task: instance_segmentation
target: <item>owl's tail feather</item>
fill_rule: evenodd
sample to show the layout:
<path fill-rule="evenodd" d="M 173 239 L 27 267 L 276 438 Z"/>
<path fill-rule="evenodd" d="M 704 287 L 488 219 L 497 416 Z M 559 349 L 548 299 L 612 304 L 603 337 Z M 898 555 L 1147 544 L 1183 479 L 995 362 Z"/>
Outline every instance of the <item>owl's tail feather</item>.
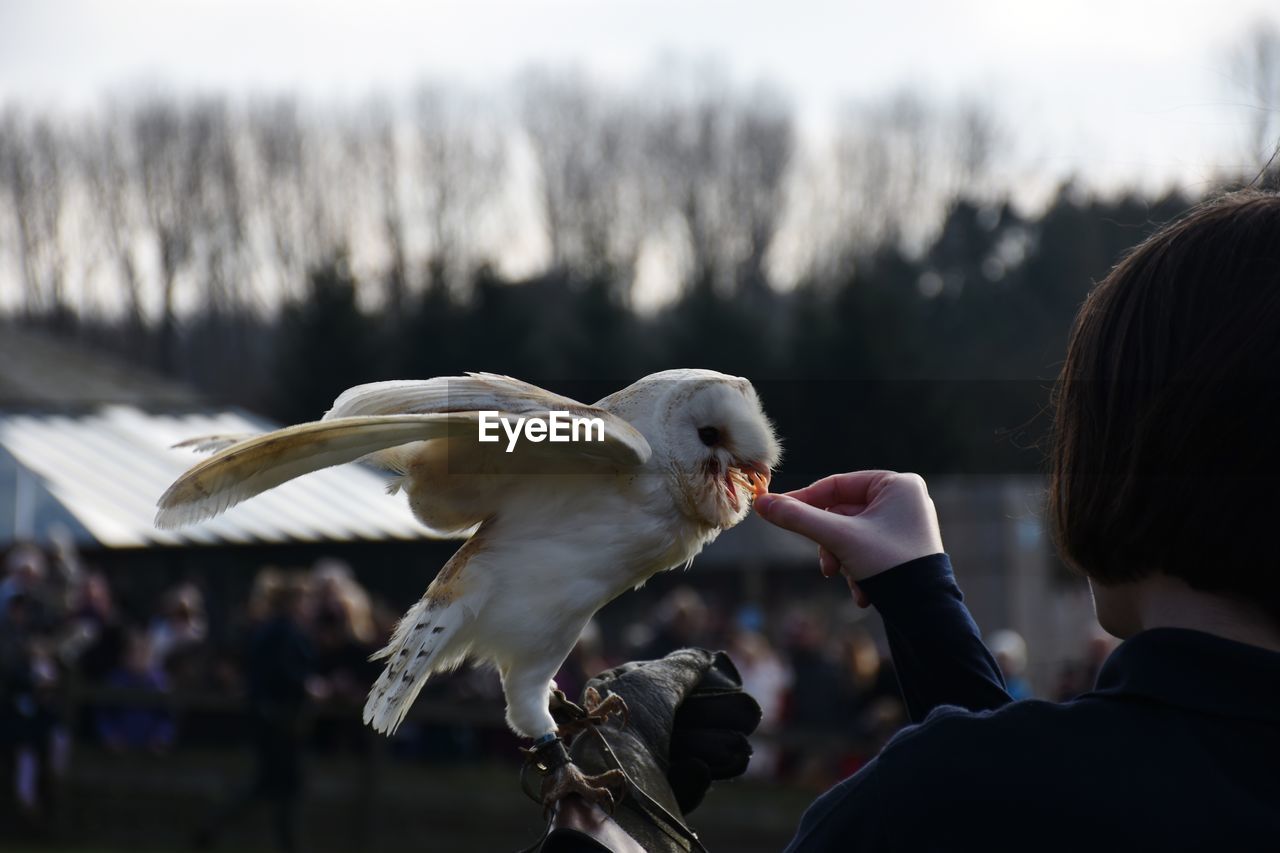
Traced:
<path fill-rule="evenodd" d="M 456 668 L 466 656 L 468 644 L 462 639 L 462 629 L 467 610 L 463 602 L 453 602 L 443 606 L 433 598 L 430 592 L 412 607 L 399 622 L 388 645 L 373 655 L 371 659 L 387 659 L 387 664 L 371 690 L 363 712 L 363 720 L 376 731 L 389 735 L 394 734 L 430 676 L 435 673 Z"/>

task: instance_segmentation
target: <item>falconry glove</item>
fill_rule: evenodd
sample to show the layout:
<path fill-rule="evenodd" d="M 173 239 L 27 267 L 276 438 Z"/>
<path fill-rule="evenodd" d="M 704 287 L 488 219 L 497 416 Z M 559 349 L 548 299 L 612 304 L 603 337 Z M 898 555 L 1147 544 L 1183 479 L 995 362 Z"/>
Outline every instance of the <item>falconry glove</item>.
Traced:
<path fill-rule="evenodd" d="M 551 704 L 564 731 L 582 728 L 568 743 L 568 758 L 585 773 L 604 774 L 617 769 L 626 775 L 622 796 L 611 817 L 646 851 L 692 851 L 704 849 L 685 819 L 700 804 L 713 782 L 735 778 L 746 770 L 752 751 L 747 738 L 760 722 L 761 710 L 755 700 L 742 689 L 741 677 L 726 653 L 684 648 L 656 661 L 633 662 L 602 672 L 588 682 L 585 698 L 618 696 L 626 703 L 626 714 L 581 726 L 588 711 L 561 698 Z M 547 853 L 564 849 L 590 849 L 556 845 L 564 843 L 554 828 L 535 849 Z M 526 791 L 532 792 L 526 772 Z"/>

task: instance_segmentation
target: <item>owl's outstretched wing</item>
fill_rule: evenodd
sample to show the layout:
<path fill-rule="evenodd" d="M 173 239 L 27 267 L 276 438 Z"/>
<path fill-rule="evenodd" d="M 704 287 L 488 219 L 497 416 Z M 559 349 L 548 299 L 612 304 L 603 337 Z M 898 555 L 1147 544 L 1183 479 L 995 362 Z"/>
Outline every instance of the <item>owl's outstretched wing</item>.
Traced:
<path fill-rule="evenodd" d="M 323 420 L 285 428 L 235 443 L 188 470 L 160 497 L 156 527 L 171 528 L 211 518 L 242 501 L 306 473 L 364 458 L 403 474 L 403 448 L 437 440 L 446 440 L 451 459 L 463 460 L 482 452 L 490 486 L 501 490 L 504 467 L 527 472 L 532 459 L 553 463 L 598 465 L 624 469 L 645 464 L 652 452 L 646 440 L 633 426 L 617 416 L 509 377 L 478 374 L 411 382 L 385 382 L 355 387 L 343 393 Z M 480 412 L 497 411 L 500 417 L 547 421 L 552 411 L 567 411 L 572 417 L 599 418 L 603 425 L 603 441 L 523 443 L 519 453 L 494 452 L 496 445 L 479 443 Z"/>

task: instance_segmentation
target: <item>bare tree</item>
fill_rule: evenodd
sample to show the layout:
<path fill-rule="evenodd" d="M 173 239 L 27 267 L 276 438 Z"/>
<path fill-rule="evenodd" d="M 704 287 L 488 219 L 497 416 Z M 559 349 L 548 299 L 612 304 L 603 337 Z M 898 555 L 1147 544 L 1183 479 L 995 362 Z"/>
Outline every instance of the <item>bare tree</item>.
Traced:
<path fill-rule="evenodd" d="M 649 126 L 649 158 L 670 208 L 680 220 L 685 238 L 688 281 L 725 291 L 762 286 L 766 281 L 764 261 L 781 222 L 794 146 L 794 127 L 789 105 L 780 96 L 764 90 L 744 95 L 719 87 L 697 88 L 692 95 L 662 104 Z"/>
<path fill-rule="evenodd" d="M 253 172 L 248 179 L 260 225 L 267 238 L 262 261 L 273 270 L 278 296 L 283 297 L 300 292 L 307 262 L 307 217 L 303 208 L 308 169 L 306 134 L 296 101 L 289 97 L 252 103 L 247 114 L 247 135 L 251 153 L 247 160 Z"/>
<path fill-rule="evenodd" d="M 784 208 L 785 183 L 791 163 L 794 144 L 794 133 L 789 105 L 772 93 L 762 92 L 740 104 L 735 111 L 724 154 L 728 162 L 726 197 L 731 213 L 732 233 L 725 235 L 735 246 L 738 287 L 757 290 L 766 286 L 765 257 L 774 241 Z"/>
<path fill-rule="evenodd" d="M 497 129 L 481 120 L 477 110 L 472 109 L 463 114 L 463 106 L 436 87 L 422 86 L 415 94 L 412 105 L 422 203 L 421 214 L 427 226 L 430 243 L 427 265 L 431 284 L 442 284 L 456 290 L 479 258 L 482 216 L 507 178 L 505 140 Z"/>
<path fill-rule="evenodd" d="M 527 78 L 522 94 L 522 126 L 537 164 L 542 213 L 551 251 L 551 267 L 612 279 L 623 291 L 630 286 L 636 260 L 648 227 L 643 192 L 643 136 L 633 106 L 624 100 L 604 97 L 575 76 L 542 74 Z"/>
<path fill-rule="evenodd" d="M 247 148 L 244 170 L 252 220 L 265 239 L 258 251 L 258 263 L 271 270 L 275 286 L 267 290 L 267 309 L 272 309 L 282 300 L 303 295 L 308 271 L 328 262 L 346 248 L 354 220 L 361 211 L 357 192 L 364 183 L 364 159 L 358 155 L 369 137 L 350 114 L 321 116 L 305 110 L 291 97 L 252 103 L 247 113 Z"/>
<path fill-rule="evenodd" d="M 178 104 L 170 100 L 156 99 L 138 106 L 132 117 L 132 136 L 137 153 L 146 218 L 159 260 L 159 362 L 164 369 L 173 370 L 175 366 L 177 331 L 176 292 L 179 276 L 191 261 L 195 251 L 204 189 L 201 170 L 205 163 L 207 142 L 188 125 Z"/>
<path fill-rule="evenodd" d="M 72 310 L 66 299 L 66 258 L 62 236 L 66 189 L 64 177 L 65 154 L 63 139 L 48 120 L 37 120 L 33 130 L 32 151 L 35 156 L 37 228 L 40 234 L 45 281 L 45 301 L 50 314 L 57 320 Z"/>
<path fill-rule="evenodd" d="M 925 244 L 942 221 L 947 203 L 958 195 L 983 196 L 991 191 L 991 167 L 1006 141 L 991 110 L 982 100 L 968 99 L 955 106 L 938 105 L 909 90 L 882 100 L 851 104 L 840 117 L 829 154 L 817 166 L 828 179 L 820 219 L 828 225 L 820 237 L 815 272 L 821 275 L 849 266 L 855 259 L 890 244 L 911 250 Z"/>
<path fill-rule="evenodd" d="M 64 142 L 48 119 L 38 118 L 28 123 L 17 111 L 9 111 L 0 124 L 0 170 L 9 195 L 16 224 L 18 256 L 21 273 L 24 311 L 31 317 L 62 318 L 71 310 L 66 297 L 66 261 L 62 233 L 65 209 Z"/>
<path fill-rule="evenodd" d="M 352 154 L 362 155 L 371 173 L 370 190 L 374 197 L 373 202 L 387 257 L 387 267 L 384 273 L 384 297 L 386 306 L 393 316 L 400 315 L 406 304 L 410 288 L 409 251 L 407 243 L 407 225 L 403 196 L 407 177 L 404 160 L 401 154 L 400 123 L 391 106 L 382 100 L 371 104 L 367 111 L 367 128 L 355 128 L 356 132 L 365 131 L 365 135 L 352 137 Z"/>
<path fill-rule="evenodd" d="M 12 212 L 16 234 L 15 244 L 18 264 L 22 280 L 22 304 L 24 312 L 30 315 L 38 313 L 40 306 L 39 240 L 37 218 L 34 214 L 35 186 L 34 166 L 24 119 L 16 110 L 8 110 L 0 127 L 0 171 L 9 199 L 8 209 Z"/>
<path fill-rule="evenodd" d="M 171 366 L 182 312 L 228 320 L 228 335 L 302 295 L 307 273 L 348 250 L 358 272 L 375 256 L 388 310 L 399 311 L 422 279 L 458 291 L 478 264 L 502 201 L 533 193 L 554 269 L 609 283 L 624 300 L 630 293 L 643 250 L 678 256 L 683 279 L 728 294 L 764 289 L 779 249 L 823 245 L 812 253 L 830 268 L 880 245 L 923 243 L 954 193 L 987 185 L 1003 136 L 981 101 L 941 106 L 909 92 L 848 109 L 827 152 L 802 169 L 791 105 L 775 92 L 737 88 L 699 68 L 695 74 L 628 92 L 605 92 L 573 74 L 529 73 L 517 89 L 517 128 L 439 88 L 421 86 L 407 106 L 368 100 L 353 110 L 304 108 L 291 98 L 248 102 L 154 98 L 127 106 L 76 139 L 79 169 L 69 174 L 66 131 L 12 111 L 0 121 L 0 189 L 6 194 L 23 304 L 30 313 L 54 311 L 67 302 L 66 271 L 98 267 L 70 254 L 74 232 L 89 232 L 130 324 L 154 323 L 162 361 Z"/>
<path fill-rule="evenodd" d="M 650 124 L 647 136 L 650 161 L 667 202 L 680 219 L 686 236 L 689 260 L 688 279 L 697 282 L 712 282 L 718 267 L 715 250 L 717 226 L 713 176 L 719 167 L 716 139 L 722 114 L 717 100 L 705 98 L 693 104 L 679 103 L 664 105 Z"/>
<path fill-rule="evenodd" d="M 950 135 L 954 141 L 955 177 L 951 193 L 981 194 L 989 189 L 985 185 L 992 176 L 991 172 L 997 158 L 1008 146 L 1008 138 L 990 105 L 984 101 L 971 98 L 960 102 L 954 113 Z"/>
<path fill-rule="evenodd" d="M 112 111 L 101 125 L 92 126 L 82 138 L 79 148 L 82 172 L 95 212 L 96 231 L 108 259 L 116 271 L 115 280 L 122 291 L 125 322 L 135 335 L 144 328 L 146 319 L 142 276 L 136 251 L 136 240 L 142 215 L 133 177 L 137 166 L 133 159 L 126 128 L 119 120 L 120 112 Z"/>
<path fill-rule="evenodd" d="M 253 265 L 248 256 L 248 202 L 246 198 L 244 169 L 239 151 L 239 130 L 226 103 L 219 99 L 198 102 L 188 108 L 187 117 L 191 135 L 200 139 L 194 180 L 199 182 L 200 190 L 191 201 L 196 222 L 199 296 L 204 312 L 218 318 L 231 317 L 247 307 L 252 294 Z"/>

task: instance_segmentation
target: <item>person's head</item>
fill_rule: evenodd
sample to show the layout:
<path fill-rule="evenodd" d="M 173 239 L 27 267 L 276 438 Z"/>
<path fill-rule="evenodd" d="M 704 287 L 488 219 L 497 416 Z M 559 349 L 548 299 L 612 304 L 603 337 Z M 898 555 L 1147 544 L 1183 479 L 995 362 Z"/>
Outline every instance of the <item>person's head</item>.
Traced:
<path fill-rule="evenodd" d="M 163 604 L 163 613 L 170 622 L 177 626 L 186 627 L 204 624 L 204 600 L 199 588 L 190 583 L 184 583 L 167 591 Z"/>
<path fill-rule="evenodd" d="M 694 642 L 706 631 L 708 623 L 707 607 L 701 595 L 691 587 L 681 586 L 672 590 L 664 599 L 660 607 L 663 622 L 672 635 L 681 641 Z"/>
<path fill-rule="evenodd" d="M 1076 320 L 1057 388 L 1049 510 L 1057 543 L 1066 560 L 1090 578 L 1103 626 L 1121 637 L 1136 630 L 1119 597 L 1108 593 L 1147 579 L 1175 583 L 1261 608 L 1280 624 L 1280 576 L 1271 527 L 1280 509 L 1280 443 L 1275 436 L 1280 409 L 1280 194 L 1241 192 L 1203 204 L 1141 243 L 1090 293 Z"/>
<path fill-rule="evenodd" d="M 874 686 L 883 662 L 879 647 L 869 631 L 860 625 L 849 630 L 844 636 L 841 643 L 842 659 L 848 673 L 859 687 L 866 688 Z"/>
<path fill-rule="evenodd" d="M 305 577 L 299 572 L 291 572 L 283 578 L 281 583 L 272 590 L 268 600 L 268 609 L 273 617 L 288 619 L 296 623 L 303 623 L 308 615 L 307 606 L 307 588 Z"/>
<path fill-rule="evenodd" d="M 5 560 L 5 573 L 18 589 L 29 591 L 34 590 L 45 578 L 47 563 L 44 553 L 34 545 L 20 542 L 10 550 Z"/>
<path fill-rule="evenodd" d="M 79 592 L 80 600 L 79 605 L 82 611 L 96 616 L 103 620 L 109 619 L 113 611 L 113 602 L 111 588 L 108 580 L 101 572 L 93 571 L 86 574 Z"/>
<path fill-rule="evenodd" d="M 285 575 L 282 570 L 274 566 L 265 566 L 255 575 L 249 597 L 248 604 L 248 612 L 251 619 L 256 622 L 263 621 L 271 617 L 271 602 L 284 582 Z"/>
<path fill-rule="evenodd" d="M 249 615 L 255 621 L 263 621 L 274 618 L 286 618 L 296 621 L 302 621 L 307 589 L 303 580 L 296 572 L 285 571 L 275 567 L 264 567 L 255 578 L 249 600 Z"/>
<path fill-rule="evenodd" d="M 314 564 L 309 577 L 310 594 L 317 612 L 340 615 L 344 639 L 351 639 L 364 644 L 370 644 L 376 639 L 377 632 L 373 617 L 372 605 L 367 592 L 358 582 L 350 565 L 342 560 L 327 557 L 319 560 Z"/>

